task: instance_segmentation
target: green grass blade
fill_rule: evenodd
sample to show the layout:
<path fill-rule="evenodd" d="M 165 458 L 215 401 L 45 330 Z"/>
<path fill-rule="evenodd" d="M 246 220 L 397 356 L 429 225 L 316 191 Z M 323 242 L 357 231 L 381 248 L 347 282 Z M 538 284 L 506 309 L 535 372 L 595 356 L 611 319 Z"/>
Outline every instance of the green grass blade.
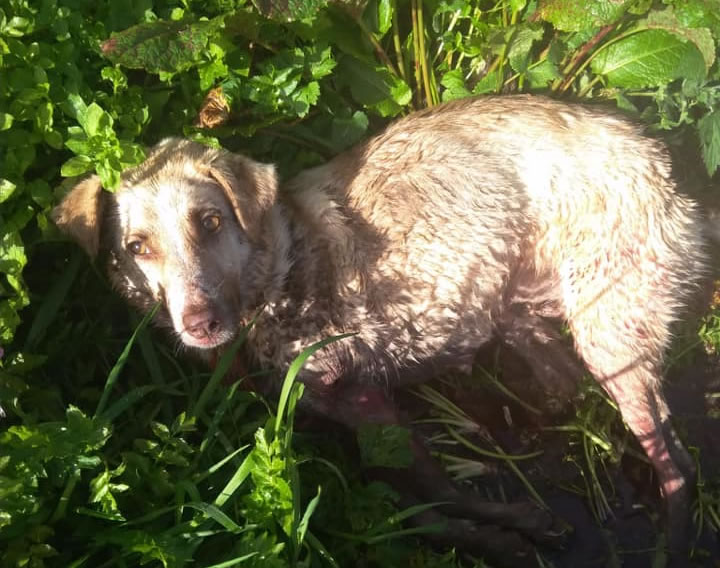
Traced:
<path fill-rule="evenodd" d="M 321 457 L 313 457 L 306 460 L 308 461 L 321 464 L 328 468 L 338 479 L 342 487 L 345 492 L 349 491 L 349 485 L 347 480 L 338 466 L 326 459 Z M 300 464 L 304 462 L 297 462 Z"/>
<path fill-rule="evenodd" d="M 423 525 L 423 526 L 408 528 L 381 534 L 377 536 L 367 539 L 367 545 L 370 546 L 378 544 L 382 542 L 404 537 L 411 536 L 438 533 L 440 533 L 446 530 L 446 522 L 442 521 L 441 522 Z"/>
<path fill-rule="evenodd" d="M 210 475 L 214 473 L 221 468 L 227 463 L 240 453 L 245 450 L 249 447 L 249 445 L 245 445 L 232 452 L 222 459 L 208 468 L 207 473 L 200 476 L 200 479 L 204 479 L 205 475 Z"/>
<path fill-rule="evenodd" d="M 425 503 L 411 506 L 390 516 L 384 521 L 376 526 L 369 532 L 368 537 L 375 538 L 389 533 L 382 532 L 399 525 L 407 519 L 423 512 L 441 505 L 448 505 L 452 503 L 448 502 L 433 502 L 431 503 Z M 421 529 L 426 527 L 417 527 Z"/>
<path fill-rule="evenodd" d="M 191 417 L 199 418 L 202 413 L 209 398 L 215 390 L 231 366 L 235 358 L 240 347 L 245 341 L 250 330 L 257 319 L 257 314 L 248 325 L 241 330 L 237 337 L 223 353 L 218 362 L 208 382 L 202 391 L 190 414 Z"/>
<path fill-rule="evenodd" d="M 308 528 L 310 519 L 316 508 L 320 500 L 321 494 L 321 487 L 319 487 L 316 495 L 308 504 L 302 518 L 299 523 L 296 530 L 297 538 L 297 544 L 300 545 L 304 542 Z"/>
<path fill-rule="evenodd" d="M 101 417 L 109 422 L 111 422 L 136 402 L 151 392 L 158 389 L 158 387 L 154 385 L 143 385 L 132 390 L 123 396 L 116 402 L 110 406 L 107 410 L 102 413 Z"/>
<path fill-rule="evenodd" d="M 84 254 L 78 251 L 73 254 L 69 263 L 43 300 L 32 323 L 25 342 L 24 351 L 33 351 L 49 326 L 56 316 L 67 295 L 73 283 L 82 264 Z"/>
<path fill-rule="evenodd" d="M 214 500 L 213 504 L 218 507 L 222 507 L 249 475 L 252 469 L 253 463 L 253 453 L 251 452 L 243 461 L 242 463 L 230 480 L 225 486 Z"/>
<path fill-rule="evenodd" d="M 157 303 L 154 308 L 145 315 L 134 331 L 131 337 L 108 376 L 103 392 L 95 412 L 95 417 L 101 416 L 103 412 L 119 375 L 127 361 L 132 347 L 135 342 L 138 335 L 148 324 L 152 319 L 161 305 Z"/>
<path fill-rule="evenodd" d="M 207 568 L 229 568 L 235 566 L 244 562 L 258 555 L 260 552 L 253 552 L 243 556 L 230 560 L 208 566 Z"/>
<path fill-rule="evenodd" d="M 239 382 L 234 382 L 226 391 L 223 397 L 212 416 L 206 431 L 200 444 L 200 452 L 197 452 L 196 461 L 200 460 L 209 450 L 213 446 L 212 442 L 215 441 L 220 429 L 220 425 L 223 418 L 230 408 L 236 394 L 238 392 Z"/>
<path fill-rule="evenodd" d="M 232 533 L 240 533 L 247 529 L 245 529 L 236 523 L 216 506 L 215 505 L 202 502 L 189 502 L 184 505 L 184 507 L 192 508 L 201 512 L 208 518 L 213 520 Z"/>
<path fill-rule="evenodd" d="M 294 381 L 300 370 L 310 356 L 327 345 L 356 334 L 352 333 L 347 333 L 330 337 L 317 342 L 304 349 L 292 362 L 284 379 L 279 400 L 274 432 L 276 436 L 279 431 L 284 419 L 285 411 Z"/>
<path fill-rule="evenodd" d="M 339 565 L 322 543 L 310 532 L 308 531 L 306 535 L 306 540 L 311 548 L 318 552 L 321 558 L 330 564 L 334 568 L 340 568 Z"/>

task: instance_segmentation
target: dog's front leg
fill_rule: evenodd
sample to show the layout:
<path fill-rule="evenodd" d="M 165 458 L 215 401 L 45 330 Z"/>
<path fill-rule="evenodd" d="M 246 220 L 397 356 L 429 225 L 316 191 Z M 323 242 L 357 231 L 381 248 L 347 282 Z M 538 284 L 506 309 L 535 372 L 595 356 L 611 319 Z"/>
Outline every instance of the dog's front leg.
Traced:
<path fill-rule="evenodd" d="M 373 468 L 371 472 L 373 476 L 389 483 L 401 494 L 402 504 L 441 502 L 445 504 L 415 517 L 411 523 L 418 525 L 432 523 L 443 518 L 446 528 L 442 533 L 432 535 L 431 540 L 439 544 L 457 547 L 475 553 L 480 549 L 499 564 L 529 565 L 529 558 L 533 558 L 534 543 L 554 543 L 564 538 L 563 526 L 551 513 L 530 502 L 507 504 L 486 502 L 473 492 L 464 491 L 454 484 L 440 464 L 431 456 L 420 436 L 411 427 L 412 462 L 405 468 Z M 352 382 L 348 384 L 339 381 L 327 388 L 306 390 L 305 399 L 316 412 L 355 429 L 365 424 L 408 425 L 384 389 L 377 386 Z"/>

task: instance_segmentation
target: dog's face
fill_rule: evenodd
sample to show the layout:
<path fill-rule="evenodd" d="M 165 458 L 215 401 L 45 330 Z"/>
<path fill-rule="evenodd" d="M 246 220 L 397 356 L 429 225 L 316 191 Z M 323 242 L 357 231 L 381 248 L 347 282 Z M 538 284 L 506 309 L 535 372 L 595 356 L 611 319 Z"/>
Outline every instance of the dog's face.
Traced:
<path fill-rule="evenodd" d="M 124 174 L 122 184 L 114 194 L 103 192 L 96 176 L 83 181 L 70 192 L 53 213 L 58 226 L 76 239 L 93 257 L 103 250 L 108 251 L 110 277 L 115 287 L 133 304 L 145 311 L 159 301 L 162 305 L 157 322 L 173 328 L 185 345 L 203 349 L 216 347 L 232 340 L 242 322 L 241 314 L 255 300 L 262 283 L 255 270 L 265 246 L 262 226 L 276 195 L 276 182 L 273 168 L 227 152 L 215 150 L 184 140 L 168 139 L 154 148 L 144 163 Z"/>

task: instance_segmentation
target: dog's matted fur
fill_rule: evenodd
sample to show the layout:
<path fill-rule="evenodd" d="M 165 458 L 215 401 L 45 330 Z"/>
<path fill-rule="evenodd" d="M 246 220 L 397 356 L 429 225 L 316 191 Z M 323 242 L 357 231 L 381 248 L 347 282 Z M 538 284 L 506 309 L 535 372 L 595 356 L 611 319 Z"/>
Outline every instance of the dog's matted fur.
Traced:
<path fill-rule="evenodd" d="M 582 361 L 618 404 L 627 423 L 655 467 L 667 508 L 672 546 L 682 545 L 693 463 L 673 432 L 660 384 L 660 371 L 672 324 L 705 270 L 703 226 L 693 201 L 677 193 L 664 144 L 643 135 L 637 125 L 605 112 L 533 96 L 470 98 L 418 112 L 391 125 L 384 133 L 319 167 L 303 172 L 279 188 L 273 167 L 181 139 L 161 141 L 142 165 L 126 173 L 116 194 L 103 193 L 96 177 L 81 182 L 55 211 L 58 225 L 78 240 L 93 257 L 104 248 L 109 254 L 109 271 L 116 288 L 142 310 L 162 300 L 159 322 L 173 329 L 187 345 L 207 350 L 226 344 L 261 306 L 266 306 L 246 342 L 258 363 L 283 371 L 300 350 L 319 339 L 345 332 L 358 332 L 314 356 L 302 372 L 308 404 L 321 413 L 348 424 L 397 420 L 384 389 L 429 377 L 447 366 L 470 365 L 477 349 L 496 335 L 524 356 L 542 382 L 562 394 L 572 390 L 574 359 L 563 352 L 553 319 L 566 319 Z M 456 509 L 536 535 L 524 508 L 458 503 Z M 481 544 L 492 547 L 495 536 L 480 535 Z"/>

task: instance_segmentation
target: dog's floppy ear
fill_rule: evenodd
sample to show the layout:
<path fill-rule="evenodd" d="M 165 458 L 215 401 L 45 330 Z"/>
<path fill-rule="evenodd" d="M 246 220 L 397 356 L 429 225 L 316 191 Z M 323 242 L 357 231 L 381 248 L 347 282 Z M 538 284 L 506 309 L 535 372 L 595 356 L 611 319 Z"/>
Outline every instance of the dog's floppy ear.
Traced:
<path fill-rule="evenodd" d="M 231 203 L 238 221 L 251 240 L 258 241 L 261 235 L 264 215 L 274 204 L 277 196 L 278 183 L 275 169 L 273 165 L 256 162 L 244 156 L 230 153 L 224 153 L 211 163 L 207 173 L 222 187 Z"/>
<path fill-rule="evenodd" d="M 52 213 L 53 220 L 60 229 L 76 241 L 88 254 L 93 260 L 97 255 L 99 250 L 102 210 L 102 186 L 98 176 L 94 175 L 77 184 L 64 198 L 59 205 L 55 207 Z"/>

